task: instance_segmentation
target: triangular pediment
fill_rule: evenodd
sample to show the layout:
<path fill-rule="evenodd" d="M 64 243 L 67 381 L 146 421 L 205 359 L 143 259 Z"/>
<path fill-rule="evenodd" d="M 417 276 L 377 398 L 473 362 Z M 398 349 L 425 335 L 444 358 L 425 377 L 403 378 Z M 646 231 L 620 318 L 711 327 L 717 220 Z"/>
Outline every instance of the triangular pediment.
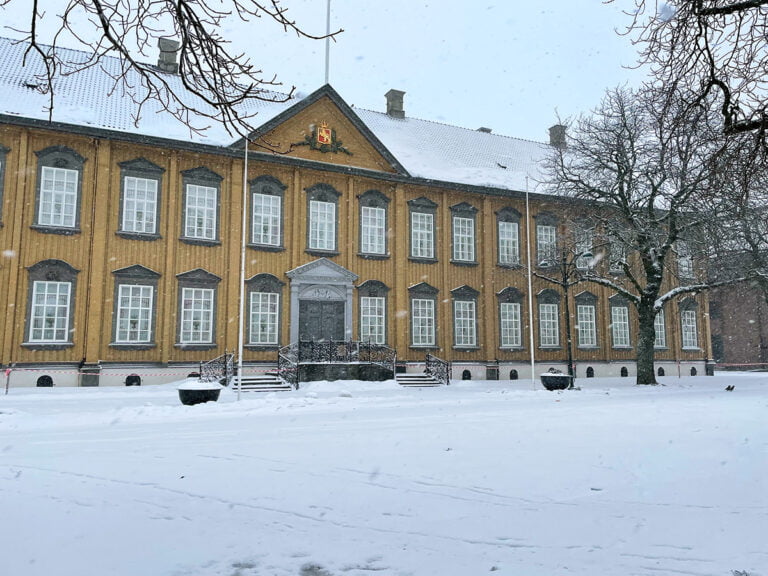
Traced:
<path fill-rule="evenodd" d="M 307 263 L 285 273 L 293 282 L 308 283 L 347 284 L 358 280 L 358 275 L 326 258 L 320 258 L 320 259 Z"/>
<path fill-rule="evenodd" d="M 368 170 L 407 175 L 407 171 L 345 101 L 338 94 L 330 85 L 326 85 L 256 129 L 250 136 L 256 150 L 269 150 L 279 155 L 312 161 L 321 162 Z M 233 147 L 242 148 L 244 144 L 241 139 Z"/>

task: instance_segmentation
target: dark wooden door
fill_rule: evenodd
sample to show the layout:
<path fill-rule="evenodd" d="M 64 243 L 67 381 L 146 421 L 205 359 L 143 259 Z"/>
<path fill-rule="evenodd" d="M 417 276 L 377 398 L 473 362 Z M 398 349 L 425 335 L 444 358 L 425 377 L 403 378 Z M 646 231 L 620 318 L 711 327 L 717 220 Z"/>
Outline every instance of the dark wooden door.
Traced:
<path fill-rule="evenodd" d="M 344 317 L 345 311 L 345 303 L 340 301 L 319 301 L 301 300 L 299 310 L 299 336 L 301 340 L 313 340 L 317 341 L 328 340 L 345 340 L 345 333 Z"/>

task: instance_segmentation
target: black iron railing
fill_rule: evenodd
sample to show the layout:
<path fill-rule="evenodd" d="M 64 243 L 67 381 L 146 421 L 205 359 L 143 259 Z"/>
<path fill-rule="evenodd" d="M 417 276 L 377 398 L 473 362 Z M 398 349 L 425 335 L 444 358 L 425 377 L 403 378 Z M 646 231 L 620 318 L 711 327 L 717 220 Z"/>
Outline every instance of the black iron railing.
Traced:
<path fill-rule="evenodd" d="M 225 352 L 225 354 L 206 362 L 200 362 L 199 379 L 203 382 L 217 382 L 223 385 L 229 385 L 235 373 L 234 360 L 234 353 Z"/>
<path fill-rule="evenodd" d="M 278 353 L 278 376 L 298 390 L 299 375 L 298 360 L 298 348 L 294 345 L 288 345 L 280 349 Z"/>
<path fill-rule="evenodd" d="M 448 385 L 450 384 L 450 380 L 452 376 L 450 363 L 430 354 L 427 353 L 425 363 L 426 363 L 425 372 L 430 375 L 443 384 Z"/>
<path fill-rule="evenodd" d="M 324 363 L 335 364 L 347 364 L 356 363 L 377 365 L 390 370 L 394 376 L 396 360 L 396 351 L 386 346 L 369 342 L 351 341 L 301 341 L 281 348 L 278 354 L 278 373 L 285 380 L 297 387 L 299 376 L 299 365 Z"/>

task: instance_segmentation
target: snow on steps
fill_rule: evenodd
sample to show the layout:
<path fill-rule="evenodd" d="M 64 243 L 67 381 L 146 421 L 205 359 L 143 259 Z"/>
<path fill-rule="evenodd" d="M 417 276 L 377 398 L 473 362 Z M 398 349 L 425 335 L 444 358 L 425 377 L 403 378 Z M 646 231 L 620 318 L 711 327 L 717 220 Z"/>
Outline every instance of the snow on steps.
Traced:
<path fill-rule="evenodd" d="M 441 385 L 441 383 L 431 375 L 426 373 L 401 373 L 396 375 L 396 382 L 402 386 L 413 387 L 436 387 Z"/>
<path fill-rule="evenodd" d="M 293 387 L 273 373 L 266 373 L 255 375 L 244 375 L 242 378 L 241 391 L 265 392 L 280 391 L 291 391 Z M 236 376 L 231 383 L 231 387 L 233 391 L 237 391 L 240 378 Z"/>

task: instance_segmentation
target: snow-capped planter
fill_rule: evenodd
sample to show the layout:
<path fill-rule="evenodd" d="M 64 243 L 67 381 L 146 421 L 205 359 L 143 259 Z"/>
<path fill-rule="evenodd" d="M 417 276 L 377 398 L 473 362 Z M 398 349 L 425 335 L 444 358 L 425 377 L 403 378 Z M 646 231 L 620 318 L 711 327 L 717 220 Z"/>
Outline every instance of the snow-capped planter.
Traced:
<path fill-rule="evenodd" d="M 555 369 L 550 369 L 548 372 L 540 374 L 541 383 L 546 389 L 551 391 L 556 390 L 563 390 L 571 387 L 573 383 L 573 377 L 567 374 L 565 374 Z"/>
<path fill-rule="evenodd" d="M 193 405 L 206 402 L 217 401 L 223 387 L 219 384 L 215 382 L 203 382 L 196 380 L 187 380 L 179 385 L 177 388 L 180 400 L 185 405 Z"/>

